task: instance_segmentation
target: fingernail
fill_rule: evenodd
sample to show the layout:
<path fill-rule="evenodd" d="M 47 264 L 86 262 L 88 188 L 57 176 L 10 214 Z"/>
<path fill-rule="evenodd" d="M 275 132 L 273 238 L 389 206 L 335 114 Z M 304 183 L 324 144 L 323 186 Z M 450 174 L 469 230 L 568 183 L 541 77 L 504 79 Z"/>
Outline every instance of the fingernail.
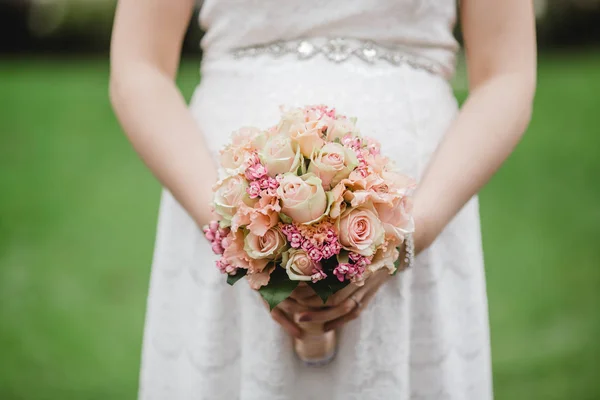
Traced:
<path fill-rule="evenodd" d="M 311 321 L 311 316 L 308 314 L 303 314 L 305 315 L 301 315 L 298 320 L 301 322 L 304 322 Z"/>

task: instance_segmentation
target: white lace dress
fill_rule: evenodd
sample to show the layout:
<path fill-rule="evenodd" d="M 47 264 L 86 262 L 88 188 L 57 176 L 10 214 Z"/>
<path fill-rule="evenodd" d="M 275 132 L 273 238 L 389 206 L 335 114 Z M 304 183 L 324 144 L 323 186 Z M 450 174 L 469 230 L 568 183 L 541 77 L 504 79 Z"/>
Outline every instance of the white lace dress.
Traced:
<path fill-rule="evenodd" d="M 338 354 L 334 362 L 323 368 L 307 368 L 294 358 L 289 337 L 269 316 L 258 297 L 244 282 L 230 288 L 214 265 L 215 258 L 197 226 L 168 192 L 163 192 L 144 337 L 140 399 L 183 400 L 191 399 L 260 400 L 436 399 L 483 400 L 492 399 L 487 305 L 477 199 L 471 200 L 429 249 L 418 256 L 415 267 L 388 282 L 358 319 L 345 326 L 340 333 Z M 379 139 L 383 150 L 407 173 L 419 177 L 457 111 L 457 104 L 447 80 L 453 72 L 456 43 L 451 34 L 456 12 L 454 0 L 245 0 L 206 0 L 202 6 L 200 21 L 207 32 L 203 40 L 202 80 L 193 97 L 191 108 L 209 147 L 215 155 L 233 130 L 247 124 L 265 128 L 278 121 L 279 105 L 327 104 L 350 116 L 356 116 L 362 133 Z M 258 56 L 232 57 L 233 48 L 268 44 L 279 40 L 286 43 L 260 51 Z M 325 39 L 337 37 L 359 39 L 344 42 L 358 51 L 350 54 L 341 42 L 328 43 Z M 300 53 L 289 50 L 302 38 L 305 42 Z M 383 51 L 380 46 L 401 51 L 397 53 Z"/>

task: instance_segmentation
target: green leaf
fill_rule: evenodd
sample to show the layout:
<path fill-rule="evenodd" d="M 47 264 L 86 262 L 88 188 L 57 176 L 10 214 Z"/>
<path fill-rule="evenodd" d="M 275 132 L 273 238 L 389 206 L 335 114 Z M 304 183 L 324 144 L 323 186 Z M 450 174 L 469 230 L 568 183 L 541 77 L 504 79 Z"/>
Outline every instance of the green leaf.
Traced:
<path fill-rule="evenodd" d="M 245 269 L 238 269 L 237 273 L 234 275 L 228 275 L 227 279 L 227 283 L 232 286 L 243 277 L 247 274 L 247 270 Z"/>
<path fill-rule="evenodd" d="M 400 256 L 394 261 L 395 271 L 390 275 L 394 276 L 397 274 L 401 265 L 402 259 L 402 250 L 399 246 L 398 248 L 398 252 L 399 250 Z"/>
<path fill-rule="evenodd" d="M 314 283 L 310 282 L 309 284 L 324 303 L 326 303 L 329 297 L 331 296 L 348 285 L 350 283 L 347 281 L 341 282 L 334 276 L 330 276 L 325 279 Z"/>
<path fill-rule="evenodd" d="M 293 222 L 292 218 L 283 213 L 279 213 L 279 216 L 282 221 L 287 224 L 291 224 Z"/>
<path fill-rule="evenodd" d="M 290 280 L 283 268 L 277 266 L 271 275 L 268 285 L 264 286 L 259 289 L 259 292 L 265 301 L 269 304 L 270 310 L 273 310 L 279 303 L 288 298 L 297 286 L 299 282 Z"/>

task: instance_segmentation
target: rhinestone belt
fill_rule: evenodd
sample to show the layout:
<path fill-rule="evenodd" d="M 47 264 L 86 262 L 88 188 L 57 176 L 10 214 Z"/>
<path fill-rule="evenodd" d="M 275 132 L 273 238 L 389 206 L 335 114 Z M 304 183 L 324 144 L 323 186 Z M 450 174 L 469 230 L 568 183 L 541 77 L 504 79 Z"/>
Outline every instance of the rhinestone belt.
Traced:
<path fill-rule="evenodd" d="M 370 41 L 342 38 L 320 40 L 316 39 L 304 39 L 289 41 L 281 41 L 233 49 L 234 58 L 256 57 L 262 55 L 269 55 L 275 57 L 286 55 L 294 55 L 301 60 L 306 60 L 321 55 L 332 62 L 341 63 L 350 59 L 356 58 L 370 64 L 380 61 L 387 62 L 395 66 L 407 65 L 436 74 L 444 75 L 442 68 L 431 62 L 402 50 L 382 46 Z"/>

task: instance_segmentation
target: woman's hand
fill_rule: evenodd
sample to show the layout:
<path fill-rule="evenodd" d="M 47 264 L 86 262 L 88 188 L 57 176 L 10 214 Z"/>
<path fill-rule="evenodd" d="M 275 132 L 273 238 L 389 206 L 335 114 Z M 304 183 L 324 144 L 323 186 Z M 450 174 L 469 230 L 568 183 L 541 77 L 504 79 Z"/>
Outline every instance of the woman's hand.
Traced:
<path fill-rule="evenodd" d="M 354 284 L 350 284 L 340 291 L 331 297 L 325 305 L 309 286 L 300 287 L 292 294 L 294 302 L 301 307 L 310 307 L 310 309 L 296 312 L 296 317 L 298 322 L 313 322 L 324 323 L 324 330 L 329 331 L 340 327 L 346 323 L 357 318 L 367 306 L 382 285 L 392 277 L 387 269 L 381 269 L 366 280 L 363 286 L 358 286 Z"/>
<path fill-rule="evenodd" d="M 272 319 L 276 322 L 289 334 L 293 337 L 298 339 L 302 338 L 304 332 L 294 321 L 294 316 L 311 310 L 307 307 L 302 305 L 292 298 L 287 298 L 276 306 L 270 313 Z M 263 301 L 268 311 L 269 309 L 269 304 Z"/>

